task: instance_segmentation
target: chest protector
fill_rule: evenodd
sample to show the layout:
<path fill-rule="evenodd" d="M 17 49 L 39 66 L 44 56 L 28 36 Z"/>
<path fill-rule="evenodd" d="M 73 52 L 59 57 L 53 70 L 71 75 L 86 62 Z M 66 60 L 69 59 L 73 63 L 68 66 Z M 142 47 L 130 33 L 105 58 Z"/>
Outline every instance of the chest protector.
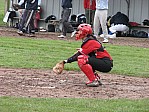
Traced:
<path fill-rule="evenodd" d="M 81 46 L 81 48 L 82 48 L 84 44 L 88 42 L 90 40 L 94 40 L 98 42 L 101 46 L 99 49 L 96 50 L 98 51 L 94 51 L 89 54 L 89 56 L 95 56 L 95 52 L 104 52 L 104 48 L 101 43 L 102 42 L 98 41 L 96 37 L 92 35 L 87 35 L 87 37 L 83 42 Z"/>

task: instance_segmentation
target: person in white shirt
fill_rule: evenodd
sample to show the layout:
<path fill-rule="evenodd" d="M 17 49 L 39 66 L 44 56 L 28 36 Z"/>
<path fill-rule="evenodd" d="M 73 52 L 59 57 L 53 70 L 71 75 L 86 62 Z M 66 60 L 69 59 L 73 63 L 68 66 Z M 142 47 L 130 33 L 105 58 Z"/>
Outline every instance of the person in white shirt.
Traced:
<path fill-rule="evenodd" d="M 101 26 L 102 29 L 104 41 L 102 42 L 107 43 L 108 43 L 108 36 L 107 21 L 108 7 L 108 1 L 110 0 L 96 0 L 96 9 L 94 19 L 94 25 L 93 26 L 94 30 L 94 34 L 97 38 L 98 35 L 100 30 L 99 30 Z"/>

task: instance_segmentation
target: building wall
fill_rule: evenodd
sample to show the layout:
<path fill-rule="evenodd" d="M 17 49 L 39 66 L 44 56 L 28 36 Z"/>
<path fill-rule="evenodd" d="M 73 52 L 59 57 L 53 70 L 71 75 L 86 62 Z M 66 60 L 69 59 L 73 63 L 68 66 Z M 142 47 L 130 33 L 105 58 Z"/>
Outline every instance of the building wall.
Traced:
<path fill-rule="evenodd" d="M 42 17 L 42 18 L 46 18 L 48 16 L 53 14 L 54 15 L 58 18 L 56 19 L 60 19 L 61 17 L 61 10 L 62 12 L 61 4 L 61 0 L 43 0 L 42 4 L 41 5 L 43 10 Z M 83 2 L 83 0 L 73 0 L 72 4 L 73 4 L 72 14 L 75 14 L 84 13 Z"/>
<path fill-rule="evenodd" d="M 149 0 L 130 0 L 130 4 L 129 17 L 130 21 L 134 21 L 139 23 L 143 23 L 141 22 L 145 19 L 149 19 Z M 128 10 L 127 4 L 125 0 L 108 0 L 110 1 L 109 4 L 109 15 L 115 14 L 117 11 L 120 11 L 126 14 L 127 14 L 127 8 Z"/>
<path fill-rule="evenodd" d="M 61 13 L 62 9 L 61 4 L 61 0 L 43 0 L 41 5 L 42 9 L 42 11 L 41 18 L 44 19 L 50 15 L 55 15 L 59 21 L 60 17 L 61 19 Z M 71 14 L 77 14 L 75 15 L 82 13 L 84 13 L 83 2 L 83 0 L 73 0 L 72 5 L 73 3 L 73 8 Z M 47 24 L 44 23 L 44 21 L 41 21 L 39 24 L 40 26 L 47 27 Z"/>
<path fill-rule="evenodd" d="M 130 4 L 129 17 L 130 21 L 134 21 L 140 23 L 145 19 L 149 18 L 149 0 L 130 0 Z M 43 0 L 42 3 L 42 7 L 43 9 L 42 18 L 48 17 L 47 16 L 52 14 L 56 15 L 57 18 L 60 19 L 61 9 L 62 11 L 61 6 L 61 0 Z M 112 15 L 116 13 L 118 11 L 120 11 L 126 14 L 128 14 L 128 8 L 127 4 L 125 0 L 109 0 L 109 11 L 108 15 Z M 73 0 L 73 5 L 72 14 L 75 14 L 84 13 L 83 2 L 83 0 Z"/>
<path fill-rule="evenodd" d="M 109 0 L 109 15 L 113 15 L 114 14 L 118 11 L 120 11 L 126 14 L 129 15 L 129 21 L 130 20 L 132 22 L 136 22 L 142 24 L 142 23 L 144 19 L 149 19 L 149 0 L 130 0 L 130 3 L 129 14 L 128 13 L 128 6 L 126 1 L 124 0 Z M 144 31 L 149 32 L 148 28 L 134 28 L 138 30 L 142 30 Z"/>
<path fill-rule="evenodd" d="M 134 21 L 140 23 L 145 19 L 149 19 L 149 0 L 130 0 L 130 6 L 129 15 L 128 13 L 128 6 L 126 0 L 109 0 L 109 6 L 108 15 L 113 15 L 117 12 L 120 11 L 128 15 L 130 16 L 129 17 L 130 21 Z M 43 10 L 41 16 L 42 19 L 46 18 L 48 16 L 53 14 L 54 15 L 58 18 L 56 19 L 60 19 L 61 15 L 62 8 L 61 7 L 61 0 L 42 0 L 42 2 L 41 6 Z M 72 14 L 77 14 L 75 15 L 82 13 L 84 13 L 83 0 L 73 0 L 73 5 Z M 43 26 L 45 26 L 47 25 L 43 22 L 39 23 Z M 18 0 L 13 0 L 16 1 Z"/>

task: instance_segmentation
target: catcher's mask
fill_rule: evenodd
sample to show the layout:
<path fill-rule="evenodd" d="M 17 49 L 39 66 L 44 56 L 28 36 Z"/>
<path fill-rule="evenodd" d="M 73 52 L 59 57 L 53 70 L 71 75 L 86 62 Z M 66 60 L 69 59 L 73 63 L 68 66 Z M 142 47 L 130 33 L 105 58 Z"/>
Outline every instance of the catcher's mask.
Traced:
<path fill-rule="evenodd" d="M 76 36 L 75 40 L 76 39 L 77 40 L 82 39 L 88 35 L 88 34 L 92 34 L 92 29 L 90 24 L 82 23 L 84 24 L 80 24 L 77 29 Z"/>

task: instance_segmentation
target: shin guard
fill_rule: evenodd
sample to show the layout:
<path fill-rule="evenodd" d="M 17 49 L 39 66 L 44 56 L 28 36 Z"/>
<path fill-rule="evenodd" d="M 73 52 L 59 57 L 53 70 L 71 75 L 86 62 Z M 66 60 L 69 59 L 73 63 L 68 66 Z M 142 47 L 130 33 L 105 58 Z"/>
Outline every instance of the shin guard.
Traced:
<path fill-rule="evenodd" d="M 93 81 L 97 78 L 95 76 L 91 65 L 87 64 L 88 60 L 88 56 L 84 55 L 80 55 L 79 57 L 78 55 L 78 65 L 80 68 L 88 78 L 90 81 Z"/>

